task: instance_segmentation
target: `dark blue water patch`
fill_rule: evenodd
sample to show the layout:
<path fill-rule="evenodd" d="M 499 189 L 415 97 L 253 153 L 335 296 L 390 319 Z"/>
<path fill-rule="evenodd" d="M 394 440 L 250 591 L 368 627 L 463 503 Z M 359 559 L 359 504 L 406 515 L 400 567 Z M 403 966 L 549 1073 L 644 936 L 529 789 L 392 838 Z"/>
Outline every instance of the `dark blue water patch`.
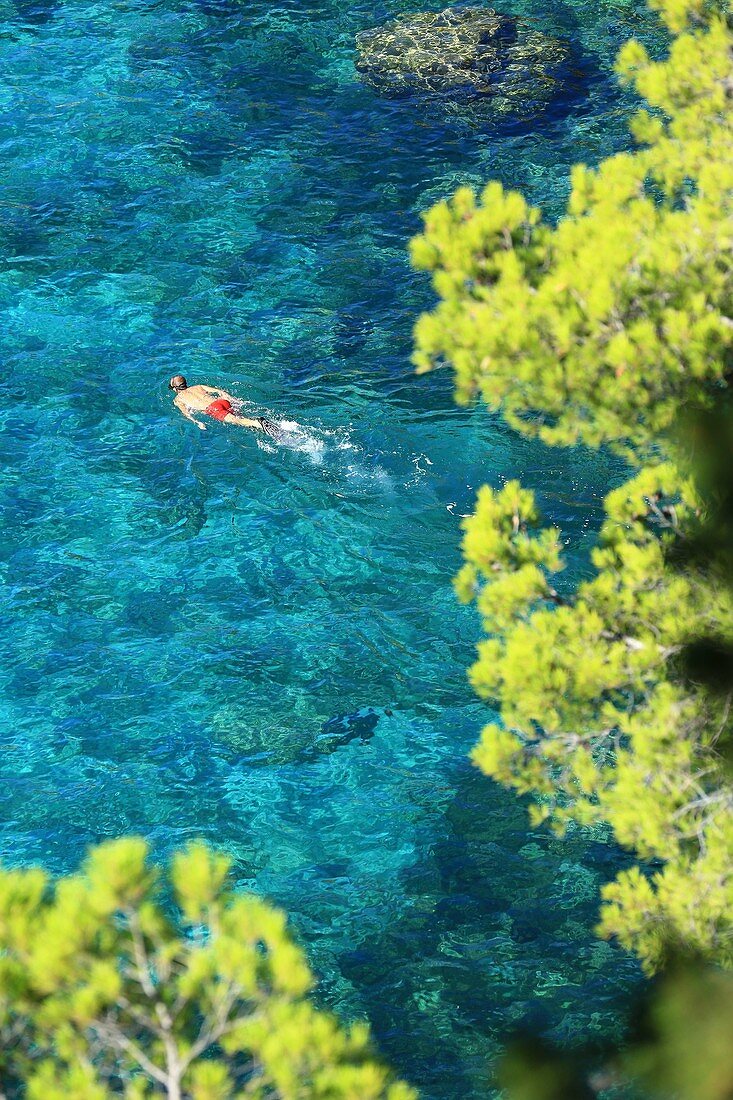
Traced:
<path fill-rule="evenodd" d="M 4 8 L 0 53 L 0 149 L 5 171 L 0 217 L 0 462 L 0 677 L 2 681 L 2 854 L 10 862 L 41 861 L 54 872 L 74 868 L 89 843 L 126 832 L 144 833 L 160 859 L 198 834 L 232 854 L 238 883 L 284 904 L 319 976 L 322 1000 L 348 1017 L 369 1016 L 384 1053 L 431 1098 L 485 1096 L 488 1067 L 509 1027 L 530 1021 L 550 1037 L 582 1041 L 618 1027 L 618 1006 L 638 978 L 633 962 L 594 938 L 598 887 L 623 861 L 603 835 L 553 839 L 528 829 L 524 809 L 469 767 L 466 754 L 491 714 L 473 698 L 464 676 L 480 632 L 474 610 L 457 606 L 449 582 L 460 564 L 461 523 L 480 485 L 517 477 L 536 490 L 545 519 L 562 527 L 569 562 L 564 591 L 586 574 L 604 494 L 622 474 L 608 456 L 546 449 L 519 439 L 493 416 L 454 407 L 449 372 L 415 380 L 409 361 L 413 320 L 432 300 L 427 279 L 409 270 L 406 247 L 424 209 L 462 184 L 481 186 L 490 176 L 522 188 L 554 217 L 562 208 L 569 164 L 625 148 L 628 99 L 612 82 L 612 53 L 641 18 L 641 4 L 517 4 L 515 13 L 570 41 L 581 75 L 568 74 L 545 111 L 481 122 L 457 104 L 385 100 L 359 81 L 353 63 L 356 31 L 400 13 L 398 3 L 354 6 L 133 1 L 121 8 L 69 2 Z M 231 389 L 249 410 L 289 422 L 288 439 L 279 445 L 211 423 L 204 434 L 173 413 L 166 380 L 177 372 Z"/>
<path fill-rule="evenodd" d="M 45 24 L 54 17 L 60 5 L 58 0 L 12 0 L 11 6 L 14 8 L 19 22 L 26 27 L 31 28 Z"/>

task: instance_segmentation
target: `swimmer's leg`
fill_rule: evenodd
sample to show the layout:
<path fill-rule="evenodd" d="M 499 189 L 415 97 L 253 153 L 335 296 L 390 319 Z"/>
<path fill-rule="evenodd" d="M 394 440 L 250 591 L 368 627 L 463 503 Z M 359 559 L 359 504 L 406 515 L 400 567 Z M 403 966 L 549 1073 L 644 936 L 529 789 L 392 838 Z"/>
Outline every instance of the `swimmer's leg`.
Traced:
<path fill-rule="evenodd" d="M 233 413 L 228 413 L 223 419 L 225 423 L 260 431 L 264 430 L 261 422 L 262 418 L 253 418 L 240 416 Z"/>

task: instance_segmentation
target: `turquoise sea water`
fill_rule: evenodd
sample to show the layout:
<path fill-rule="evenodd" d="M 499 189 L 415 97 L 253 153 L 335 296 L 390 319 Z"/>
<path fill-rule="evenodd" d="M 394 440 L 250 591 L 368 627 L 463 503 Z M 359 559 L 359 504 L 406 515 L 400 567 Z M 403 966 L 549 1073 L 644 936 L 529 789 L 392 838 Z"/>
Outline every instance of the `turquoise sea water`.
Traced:
<path fill-rule="evenodd" d="M 561 841 L 529 829 L 523 807 L 472 769 L 465 757 L 487 715 L 464 681 L 479 631 L 473 611 L 457 606 L 449 582 L 459 563 L 460 521 L 480 484 L 517 477 L 538 490 L 546 516 L 564 528 L 571 565 L 562 582 L 570 586 L 582 571 L 614 466 L 600 455 L 545 450 L 520 440 L 481 410 L 455 409 L 447 375 L 415 380 L 409 365 L 411 324 L 432 298 L 426 280 L 410 272 L 405 247 L 427 205 L 462 184 L 498 177 L 558 213 L 572 160 L 595 160 L 626 144 L 625 103 L 610 74 L 617 44 L 646 27 L 640 4 L 518 0 L 510 9 L 571 42 L 571 59 L 550 102 L 499 118 L 459 103 L 385 99 L 358 81 L 353 68 L 353 35 L 402 10 L 399 4 L 130 0 L 106 3 L 0 0 L 0 396 L 1 507 L 2 857 L 11 863 L 40 861 L 56 872 L 74 868 L 90 842 L 132 831 L 146 835 L 160 859 L 192 836 L 204 836 L 234 857 L 237 882 L 285 905 L 320 980 L 319 997 L 346 1017 L 369 1017 L 382 1053 L 429 1098 L 484 1096 L 489 1064 L 507 1030 L 523 1024 L 564 1042 L 594 1041 L 617 1034 L 619 1007 L 638 977 L 631 959 L 593 936 L 598 889 L 621 858 L 603 837 L 576 833 Z M 173 413 L 166 379 L 177 371 L 230 388 L 258 411 L 293 422 L 288 445 L 272 446 L 217 424 L 204 434 Z"/>

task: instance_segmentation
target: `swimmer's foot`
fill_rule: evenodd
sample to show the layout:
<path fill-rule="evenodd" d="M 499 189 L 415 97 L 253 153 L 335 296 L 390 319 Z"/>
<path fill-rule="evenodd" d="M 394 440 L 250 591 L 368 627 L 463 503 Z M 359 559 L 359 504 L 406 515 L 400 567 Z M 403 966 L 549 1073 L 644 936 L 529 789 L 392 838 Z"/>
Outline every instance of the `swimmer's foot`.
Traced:
<path fill-rule="evenodd" d="M 278 440 L 281 436 L 281 430 L 275 422 L 271 421 L 264 417 L 258 417 L 258 421 L 263 431 L 271 437 Z"/>

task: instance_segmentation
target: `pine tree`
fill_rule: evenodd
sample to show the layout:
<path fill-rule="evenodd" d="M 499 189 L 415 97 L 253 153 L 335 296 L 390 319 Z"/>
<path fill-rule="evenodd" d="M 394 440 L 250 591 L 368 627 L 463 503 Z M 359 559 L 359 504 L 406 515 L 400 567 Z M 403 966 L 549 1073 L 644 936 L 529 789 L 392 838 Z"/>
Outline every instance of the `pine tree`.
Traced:
<path fill-rule="evenodd" d="M 475 600 L 488 634 L 470 674 L 477 694 L 499 705 L 501 721 L 485 728 L 473 759 L 487 774 L 532 799 L 532 818 L 556 827 L 604 821 L 641 862 L 604 887 L 601 932 L 636 950 L 649 972 L 658 967 L 671 940 L 728 965 L 733 964 L 733 800 L 721 747 L 730 733 L 731 695 L 690 679 L 689 642 L 697 635 L 733 643 L 733 595 L 729 578 L 698 554 L 673 563 L 680 547 L 692 544 L 713 503 L 695 469 L 695 445 L 679 427 L 685 420 L 698 426 L 726 400 L 732 374 L 733 140 L 733 39 L 724 4 L 693 0 L 656 0 L 671 40 L 667 58 L 656 63 L 633 41 L 618 56 L 617 73 L 647 101 L 631 122 L 638 149 L 606 159 L 597 169 L 575 166 L 566 216 L 553 228 L 519 195 L 491 182 L 479 197 L 466 187 L 426 213 L 424 232 L 412 242 L 413 263 L 432 272 L 439 305 L 417 322 L 415 362 L 420 372 L 448 362 L 454 368 L 459 403 L 480 397 L 518 431 L 552 445 L 608 446 L 624 457 L 632 468 L 628 482 L 607 496 L 605 521 L 593 557 L 595 573 L 569 601 L 558 595 L 552 576 L 563 566 L 559 531 L 540 528 L 533 494 L 512 481 L 500 491 L 482 488 L 474 515 L 465 521 L 464 565 L 455 582 L 461 600 Z"/>
<path fill-rule="evenodd" d="M 417 1094 L 394 1079 L 372 1054 L 366 1025 L 343 1029 L 331 1015 L 316 1008 L 306 996 L 313 981 L 303 954 L 290 937 L 283 913 L 255 897 L 231 892 L 225 887 L 229 860 L 198 842 L 173 858 L 168 889 L 147 860 L 147 846 L 141 838 L 130 837 L 96 847 L 79 873 L 53 883 L 41 869 L 0 870 L 0 1094 L 38 1100 L 105 1100 L 121 1096 L 134 1100 L 166 1095 L 171 1100 L 305 1100 L 415 1100 Z"/>

